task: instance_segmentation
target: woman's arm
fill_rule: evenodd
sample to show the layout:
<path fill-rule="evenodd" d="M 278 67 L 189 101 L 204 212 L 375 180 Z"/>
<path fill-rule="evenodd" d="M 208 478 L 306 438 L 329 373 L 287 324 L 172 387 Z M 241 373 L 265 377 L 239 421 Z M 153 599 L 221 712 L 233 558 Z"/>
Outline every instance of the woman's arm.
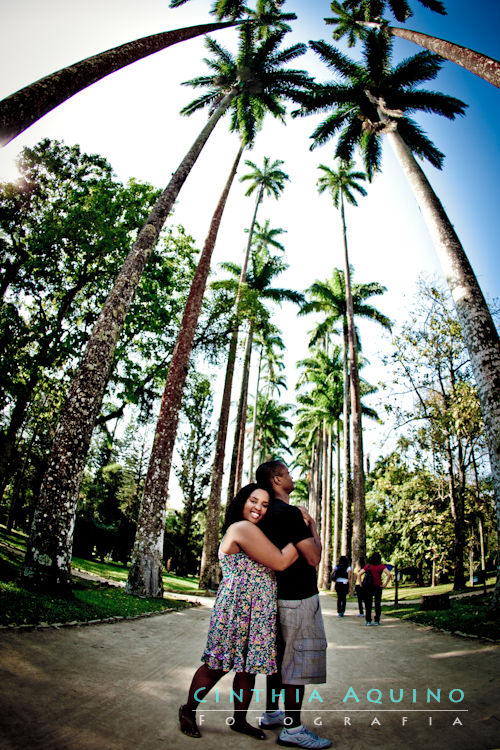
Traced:
<path fill-rule="evenodd" d="M 386 581 L 382 585 L 383 588 L 387 587 L 392 577 L 392 573 L 386 567 L 382 572 L 385 576 Z"/>
<path fill-rule="evenodd" d="M 281 571 L 287 568 L 298 559 L 298 553 L 294 545 L 289 543 L 281 550 L 272 543 L 256 525 L 244 520 L 236 523 L 231 526 L 228 531 L 231 541 L 235 542 L 247 555 L 256 561 L 276 571 Z"/>

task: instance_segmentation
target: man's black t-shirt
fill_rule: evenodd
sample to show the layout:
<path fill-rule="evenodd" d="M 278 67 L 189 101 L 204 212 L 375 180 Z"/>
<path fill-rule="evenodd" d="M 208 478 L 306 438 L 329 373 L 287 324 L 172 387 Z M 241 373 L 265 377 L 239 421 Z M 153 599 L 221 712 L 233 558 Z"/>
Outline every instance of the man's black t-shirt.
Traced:
<path fill-rule="evenodd" d="M 281 549 L 291 542 L 295 544 L 313 536 L 305 523 L 299 509 L 279 499 L 273 499 L 259 527 L 276 546 Z M 307 563 L 304 557 L 299 553 L 299 559 L 285 570 L 276 572 L 278 595 L 279 599 L 303 599 L 308 598 L 318 593 L 316 578 L 316 569 Z"/>

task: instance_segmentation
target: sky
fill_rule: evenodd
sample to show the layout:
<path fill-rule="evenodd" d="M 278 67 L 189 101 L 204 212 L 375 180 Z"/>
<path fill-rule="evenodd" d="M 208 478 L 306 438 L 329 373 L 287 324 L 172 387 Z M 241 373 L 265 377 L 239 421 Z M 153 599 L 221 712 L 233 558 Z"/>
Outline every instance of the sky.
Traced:
<path fill-rule="evenodd" d="M 206 73 L 204 43 L 201 37 L 169 48 L 107 77 L 56 108 L 0 151 L 0 179 L 16 179 L 14 160 L 19 151 L 47 136 L 107 157 L 121 181 L 133 177 L 163 188 L 206 121 L 205 111 L 183 118 L 178 111 L 197 95 L 184 81 Z M 453 122 L 432 114 L 415 117 L 446 157 L 442 172 L 425 163 L 423 168 L 456 229 L 487 299 L 500 297 L 499 207 L 500 156 L 498 129 L 500 118 L 500 90 L 450 62 L 445 62 L 437 79 L 426 86 L 459 98 L 469 105 L 465 116 Z M 209 0 L 192 0 L 176 10 L 168 8 L 168 0 L 43 0 L 0 0 L 0 99 L 54 71 L 99 52 L 143 36 L 212 20 Z M 318 195 L 316 184 L 321 163 L 333 166 L 334 142 L 310 152 L 310 136 L 321 116 L 277 122 L 268 116 L 247 158 L 261 166 L 264 156 L 281 160 L 290 179 L 280 200 L 264 199 L 258 221 L 270 220 L 271 226 L 287 229 L 282 237 L 289 269 L 276 283 L 304 292 L 316 279 L 328 279 L 334 267 L 343 267 L 340 219 L 327 194 Z M 376 176 L 356 209 L 347 208 L 348 242 L 355 283 L 381 282 L 388 291 L 373 301 L 393 322 L 395 330 L 405 322 L 414 300 L 416 282 L 420 274 L 443 279 L 439 263 L 417 205 L 388 143 L 383 150 L 382 173 Z M 227 121 L 221 120 L 180 192 L 172 222 L 184 225 L 200 248 L 238 147 L 237 136 L 229 133 Z M 442 17 L 411 0 L 414 15 L 405 25 L 500 58 L 500 1 L 478 0 L 473 4 L 464 0 L 444 0 L 449 15 Z M 223 261 L 241 262 L 254 203 L 244 195 L 247 183 L 234 183 L 219 234 L 212 267 Z M 274 317 L 287 345 L 286 372 L 289 388 L 282 399 L 293 404 L 298 360 L 307 356 L 308 331 L 314 326 L 312 318 L 297 318 L 293 305 L 285 304 Z M 285 44 L 331 38 L 331 29 L 322 19 L 332 14 L 327 0 L 288 0 L 285 8 L 298 14 Z M 391 379 L 381 360 L 391 349 L 390 336 L 372 323 L 360 323 L 363 352 L 369 363 L 362 375 L 373 384 Z M 391 427 L 366 423 L 364 442 L 372 463 L 388 451 L 396 434 Z M 327 81 L 331 74 L 310 49 L 292 65 L 307 70 L 319 81 Z M 394 40 L 394 62 L 417 53 L 420 48 L 406 41 Z M 235 50 L 237 31 L 228 28 L 212 35 L 225 47 Z M 361 48 L 347 50 L 341 42 L 341 49 L 358 58 Z M 242 164 L 239 177 L 248 170 Z M 220 409 L 216 398 L 214 414 Z"/>

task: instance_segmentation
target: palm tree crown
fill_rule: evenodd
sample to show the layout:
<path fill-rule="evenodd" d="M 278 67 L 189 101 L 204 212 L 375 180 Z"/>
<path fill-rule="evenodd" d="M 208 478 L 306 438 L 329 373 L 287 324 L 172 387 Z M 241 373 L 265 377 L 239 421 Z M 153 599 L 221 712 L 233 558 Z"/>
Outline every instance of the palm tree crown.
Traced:
<path fill-rule="evenodd" d="M 334 329 L 337 322 L 342 322 L 347 313 L 345 286 L 345 275 L 343 271 L 335 268 L 331 278 L 323 282 L 317 281 L 312 284 L 308 291 L 309 301 L 304 304 L 300 311 L 300 315 L 315 312 L 321 312 L 326 316 L 316 330 L 316 335 L 312 343 Z M 354 284 L 352 288 L 353 306 L 354 316 L 375 321 L 388 330 L 391 330 L 391 321 L 382 313 L 366 302 L 370 297 L 382 295 L 386 291 L 386 287 L 376 282 L 365 284 Z"/>
<path fill-rule="evenodd" d="M 341 161 L 336 171 L 322 164 L 318 166 L 323 171 L 323 175 L 317 180 L 318 192 L 322 193 L 327 190 L 331 196 L 335 207 L 338 208 L 343 199 L 351 205 L 357 206 L 357 202 L 354 192 L 358 193 L 362 196 L 366 196 L 367 192 L 364 187 L 358 184 L 358 181 L 366 179 L 366 175 L 362 172 L 353 170 L 354 162 L 350 161 Z"/>
<path fill-rule="evenodd" d="M 394 67 L 390 67 L 391 40 L 383 33 L 372 30 L 367 34 L 364 51 L 365 65 L 355 62 L 324 41 L 310 42 L 311 46 L 328 66 L 344 79 L 345 83 L 316 84 L 311 94 L 306 96 L 302 107 L 293 115 L 303 115 L 334 109 L 312 134 L 312 148 L 323 144 L 340 131 L 336 152 L 337 157 L 345 161 L 351 160 L 355 146 L 360 146 L 369 180 L 380 167 L 381 151 L 381 135 L 391 129 L 396 129 L 412 152 L 429 161 L 438 168 L 442 167 L 443 156 L 409 114 L 418 111 L 433 112 L 451 119 L 464 113 L 466 105 L 458 99 L 440 93 L 416 88 L 421 83 L 435 78 L 441 66 L 440 57 L 427 52 L 422 52 L 403 61 Z"/>
<path fill-rule="evenodd" d="M 205 44 L 214 57 L 203 59 L 213 73 L 186 81 L 184 85 L 207 89 L 205 93 L 184 108 L 181 114 L 189 114 L 207 106 L 212 110 L 216 108 L 225 95 L 231 91 L 237 92 L 231 104 L 231 130 L 241 132 L 244 144 L 251 144 L 267 110 L 282 121 L 286 112 L 281 100 L 286 99 L 298 102 L 300 93 L 312 86 L 312 80 L 305 71 L 283 67 L 306 51 L 305 44 L 296 44 L 283 50 L 278 50 L 286 32 L 282 31 L 273 32 L 264 41 L 257 41 L 255 31 L 246 26 L 240 32 L 241 41 L 236 57 L 209 36 Z"/>

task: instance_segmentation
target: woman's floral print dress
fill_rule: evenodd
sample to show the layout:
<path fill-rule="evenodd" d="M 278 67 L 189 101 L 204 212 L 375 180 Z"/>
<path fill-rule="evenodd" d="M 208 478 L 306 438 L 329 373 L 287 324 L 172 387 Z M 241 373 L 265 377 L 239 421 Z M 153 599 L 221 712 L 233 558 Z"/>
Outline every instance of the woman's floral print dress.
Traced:
<path fill-rule="evenodd" d="M 276 584 L 274 572 L 270 569 L 248 557 L 245 553 L 225 554 L 219 550 L 219 556 L 223 577 L 218 589 L 211 618 L 206 647 L 201 659 L 211 668 L 229 671 L 269 674 L 276 672 Z"/>

